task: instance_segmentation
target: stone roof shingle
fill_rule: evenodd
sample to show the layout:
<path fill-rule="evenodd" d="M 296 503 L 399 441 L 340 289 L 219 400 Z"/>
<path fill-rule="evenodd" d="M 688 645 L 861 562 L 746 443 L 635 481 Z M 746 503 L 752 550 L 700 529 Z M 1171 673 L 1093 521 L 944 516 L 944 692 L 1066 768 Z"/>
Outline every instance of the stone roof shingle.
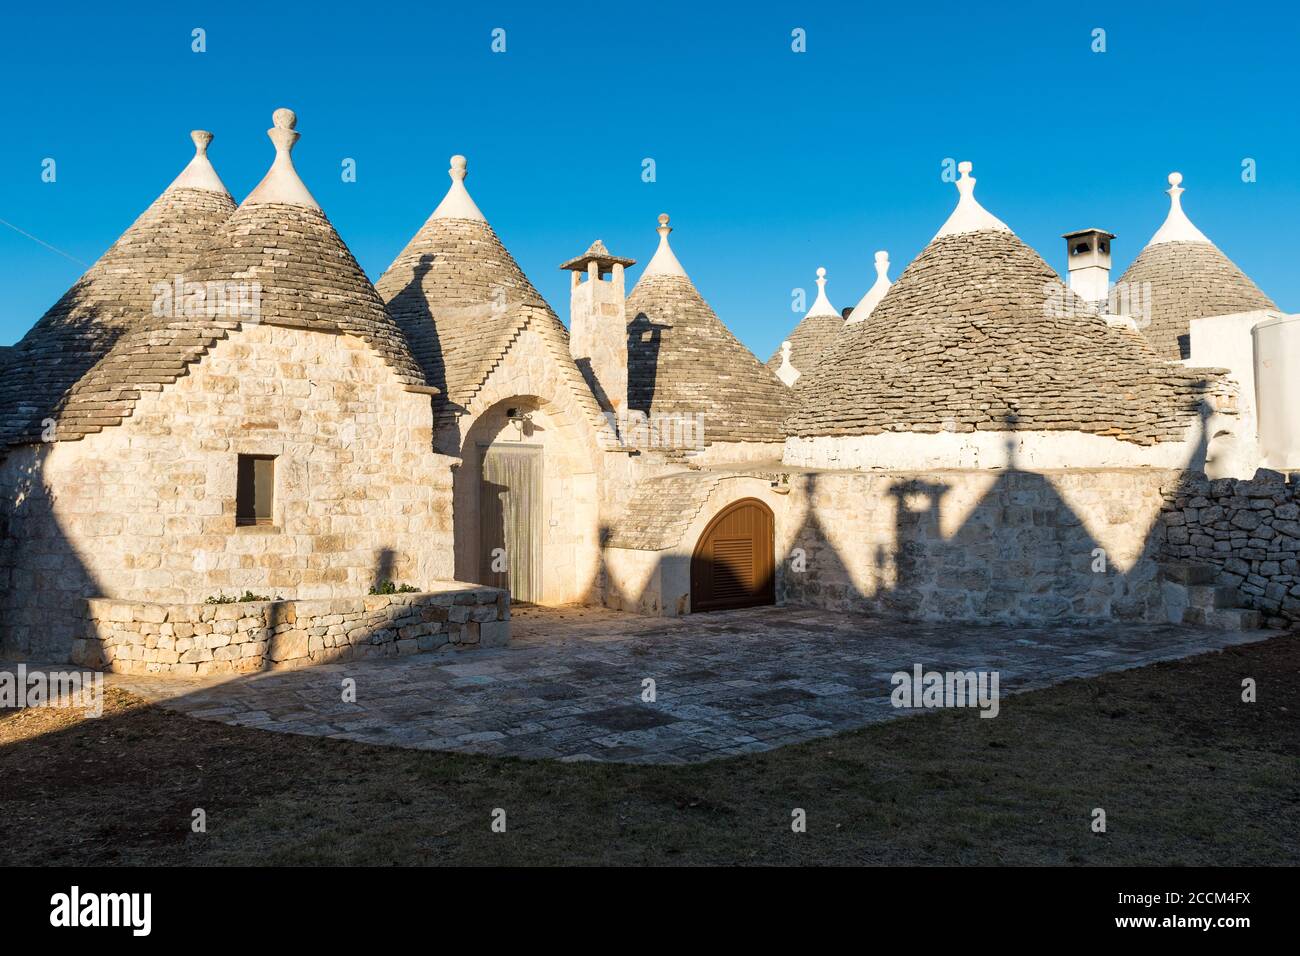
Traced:
<path fill-rule="evenodd" d="M 1010 415 L 1020 430 L 1078 430 L 1143 444 L 1181 439 L 1199 410 L 1201 381 L 1213 373 L 1161 363 L 1122 330 L 1114 328 L 1062 284 L 1044 260 L 1006 228 L 939 234 L 913 261 L 864 323 L 848 325 L 800 392 L 801 404 L 787 423 L 793 436 L 877 434 L 884 431 L 1003 430 Z"/>
<path fill-rule="evenodd" d="M 71 389 L 126 334 L 151 317 L 154 283 L 170 281 L 187 267 L 216 230 L 233 212 L 236 206 L 227 192 L 173 185 L 154 201 L 101 257 L 36 324 L 11 351 L 7 370 L 0 379 L 0 447 L 38 440 L 44 418 L 56 416 Z"/>
<path fill-rule="evenodd" d="M 1127 291 L 1129 302 L 1149 308 L 1149 323 L 1141 330 L 1163 358 L 1174 360 L 1190 358 L 1190 322 L 1197 318 L 1277 308 L 1273 301 L 1223 253 L 1212 242 L 1168 241 L 1148 245 L 1129 266 L 1119 281 L 1119 288 Z"/>
<path fill-rule="evenodd" d="M 249 289 L 261 287 L 255 314 L 176 314 L 153 318 L 121 338 L 111 351 L 73 389 L 58 424 L 58 439 L 75 439 L 121 422 L 130 415 L 142 392 L 155 391 L 179 378 L 212 347 L 246 322 L 287 325 L 355 335 L 374 348 L 403 384 L 420 385 L 423 380 L 403 336 L 357 262 L 321 210 L 297 204 L 261 202 L 243 205 L 222 227 L 184 277 L 195 286 L 232 283 Z"/>
<path fill-rule="evenodd" d="M 628 407 L 652 415 L 704 415 L 704 442 L 781 442 L 786 437 L 781 423 L 794 404 L 791 391 L 726 328 L 685 275 L 643 274 L 627 300 L 628 332 Z"/>

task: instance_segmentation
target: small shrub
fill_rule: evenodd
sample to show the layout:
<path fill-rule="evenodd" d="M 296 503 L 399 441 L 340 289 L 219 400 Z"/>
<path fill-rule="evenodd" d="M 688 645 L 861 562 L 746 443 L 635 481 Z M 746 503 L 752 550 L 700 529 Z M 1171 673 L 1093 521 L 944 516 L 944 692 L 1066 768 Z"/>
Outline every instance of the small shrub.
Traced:
<path fill-rule="evenodd" d="M 396 585 L 392 580 L 385 580 L 378 584 L 370 587 L 369 594 L 374 595 L 389 595 L 403 593 L 418 593 L 420 589 L 408 584 Z"/>
<path fill-rule="evenodd" d="M 206 599 L 205 603 L 211 605 L 221 605 L 237 603 L 262 602 L 267 602 L 273 600 L 269 596 L 257 595 L 247 590 L 240 596 L 227 596 L 223 593 L 215 596 L 211 596 Z"/>

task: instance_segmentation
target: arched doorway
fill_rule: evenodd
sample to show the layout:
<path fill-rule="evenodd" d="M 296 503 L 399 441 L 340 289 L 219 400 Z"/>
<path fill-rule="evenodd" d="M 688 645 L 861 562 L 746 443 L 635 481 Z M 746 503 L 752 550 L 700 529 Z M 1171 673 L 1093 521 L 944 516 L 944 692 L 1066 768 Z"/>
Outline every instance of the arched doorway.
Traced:
<path fill-rule="evenodd" d="M 694 551 L 691 563 L 691 611 L 697 612 L 775 604 L 774 520 L 772 511 L 759 499 L 747 498 L 735 502 L 725 508 L 709 523 Z"/>
<path fill-rule="evenodd" d="M 506 588 L 515 601 L 543 604 L 564 604 L 588 600 L 599 564 L 598 490 L 594 471 L 567 416 L 553 404 L 530 395 L 514 395 L 486 407 L 461 435 L 461 463 L 453 475 L 455 579 Z"/>

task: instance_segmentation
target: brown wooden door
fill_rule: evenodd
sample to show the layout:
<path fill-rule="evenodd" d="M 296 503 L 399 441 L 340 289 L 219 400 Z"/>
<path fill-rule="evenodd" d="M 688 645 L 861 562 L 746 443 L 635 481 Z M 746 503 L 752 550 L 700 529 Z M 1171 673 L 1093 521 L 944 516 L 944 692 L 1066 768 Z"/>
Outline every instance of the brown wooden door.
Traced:
<path fill-rule="evenodd" d="M 691 608 L 693 612 L 729 609 L 774 604 L 774 522 L 772 512 L 757 499 L 744 499 L 728 506 L 709 524 L 696 547 L 691 564 Z"/>

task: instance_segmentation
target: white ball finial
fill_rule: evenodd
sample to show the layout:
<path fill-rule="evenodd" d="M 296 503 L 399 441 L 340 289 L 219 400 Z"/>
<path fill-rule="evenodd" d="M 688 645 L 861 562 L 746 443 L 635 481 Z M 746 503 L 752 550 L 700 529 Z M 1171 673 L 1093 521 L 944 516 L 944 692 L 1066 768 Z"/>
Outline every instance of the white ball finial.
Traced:
<path fill-rule="evenodd" d="M 456 154 L 450 158 L 450 165 L 449 174 L 453 181 L 463 181 L 467 175 L 467 158 L 463 155 Z"/>
<path fill-rule="evenodd" d="M 670 218 L 667 213 L 661 213 L 658 217 L 658 226 L 656 230 L 659 236 L 659 244 L 657 249 L 642 274 L 642 278 L 658 275 L 670 275 L 686 278 L 686 273 L 670 247 L 668 236 L 673 230 L 669 224 Z"/>
<path fill-rule="evenodd" d="M 297 118 L 293 110 L 280 107 L 273 112 L 273 127 L 266 132 L 276 148 L 276 155 L 272 165 L 263 179 L 244 201 L 243 205 L 263 203 L 281 203 L 299 205 L 315 209 L 320 208 L 294 169 L 291 153 L 300 136 L 295 130 Z"/>
<path fill-rule="evenodd" d="M 974 197 L 974 190 L 977 180 L 971 174 L 974 165 L 969 161 L 962 161 L 957 164 L 961 176 L 954 182 L 959 194 L 958 203 L 954 211 L 938 232 L 935 237 L 980 231 L 1009 231 L 1006 225 L 985 210 Z"/>
<path fill-rule="evenodd" d="M 1209 241 L 1187 217 L 1181 205 L 1181 194 L 1185 191 L 1181 184 L 1184 178 L 1180 172 L 1174 171 L 1167 176 L 1170 187 L 1166 192 L 1170 198 L 1170 209 L 1165 221 L 1147 245 L 1165 242 L 1205 242 Z"/>
<path fill-rule="evenodd" d="M 821 281 L 825 282 L 826 273 L 826 269 L 823 267 L 818 267 L 816 271 L 817 278 Z"/>
<path fill-rule="evenodd" d="M 878 277 L 882 277 L 886 276 L 890 265 L 888 252 L 884 250 L 880 250 L 875 253 L 874 258 L 875 269 Z"/>

